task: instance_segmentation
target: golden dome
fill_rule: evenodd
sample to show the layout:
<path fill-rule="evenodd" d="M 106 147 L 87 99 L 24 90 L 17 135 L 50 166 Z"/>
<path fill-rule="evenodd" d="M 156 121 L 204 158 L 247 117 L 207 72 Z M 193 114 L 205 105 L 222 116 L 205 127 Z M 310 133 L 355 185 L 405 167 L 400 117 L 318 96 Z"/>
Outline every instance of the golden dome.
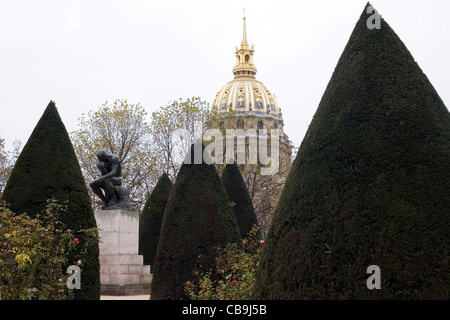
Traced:
<path fill-rule="evenodd" d="M 216 113 L 220 113 L 233 111 L 237 113 L 242 112 L 252 112 L 256 114 L 261 114 L 274 116 L 281 119 L 281 113 L 275 97 L 261 82 L 254 79 L 249 79 L 241 78 L 239 79 L 235 79 L 226 84 L 217 94 L 212 105 L 212 111 Z"/>
<path fill-rule="evenodd" d="M 229 82 L 217 93 L 212 105 L 212 112 L 217 113 L 235 112 L 237 114 L 242 112 L 274 117 L 280 119 L 282 117 L 280 109 L 277 103 L 275 95 L 270 92 L 261 82 L 255 79 L 255 76 L 257 71 L 254 65 L 254 46 L 249 47 L 247 42 L 246 27 L 246 19 L 244 16 L 244 22 L 243 37 L 240 48 L 236 48 L 236 66 L 233 68 L 234 80 Z"/>

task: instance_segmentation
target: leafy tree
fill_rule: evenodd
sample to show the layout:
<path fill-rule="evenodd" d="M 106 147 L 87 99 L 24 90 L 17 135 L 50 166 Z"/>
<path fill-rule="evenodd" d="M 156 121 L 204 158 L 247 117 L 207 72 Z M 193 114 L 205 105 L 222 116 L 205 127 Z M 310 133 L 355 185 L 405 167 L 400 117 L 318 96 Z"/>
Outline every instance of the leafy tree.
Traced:
<path fill-rule="evenodd" d="M 227 244 L 241 241 L 238 227 L 226 192 L 214 165 L 208 165 L 203 156 L 201 164 L 194 164 L 195 157 L 194 151 L 197 147 L 193 147 L 189 152 L 186 159 L 192 161 L 185 161 L 181 167 L 169 197 L 162 224 L 159 243 L 156 258 L 151 298 L 155 300 L 168 299 L 184 299 L 188 298 L 184 288 L 185 283 L 193 277 L 193 270 L 198 266 L 207 271 L 214 270 L 217 253 L 216 248 Z"/>
<path fill-rule="evenodd" d="M 14 141 L 14 148 L 12 152 L 5 149 L 5 140 L 0 137 L 0 198 L 6 185 L 9 176 L 11 172 L 15 162 L 19 154 L 20 146 L 20 141 Z"/>
<path fill-rule="evenodd" d="M 140 210 L 144 203 L 147 195 L 158 179 L 157 158 L 151 138 L 149 125 L 146 121 L 147 112 L 140 104 L 129 104 L 127 100 L 117 100 L 112 103 L 105 102 L 97 111 L 91 111 L 79 119 L 79 129 L 71 134 L 74 148 L 79 160 L 87 186 L 92 181 L 98 178 L 100 174 L 96 164 L 97 160 L 96 155 L 98 150 L 102 149 L 109 153 L 117 155 L 121 161 L 124 185 L 129 189 L 131 201 L 136 209 Z M 96 208 L 101 207 L 101 201 L 88 186 L 92 202 Z"/>
<path fill-rule="evenodd" d="M 59 115 L 55 103 L 51 100 L 19 156 L 12 171 L 1 199 L 10 205 L 10 210 L 18 214 L 27 213 L 32 219 L 45 211 L 48 199 L 54 199 L 67 206 L 67 212 L 61 215 L 60 220 L 67 229 L 76 230 L 96 228 L 96 223 L 89 196 L 74 150 L 65 127 Z M 99 299 L 100 293 L 98 243 L 91 245 L 84 255 L 80 257 L 68 256 L 68 261 L 79 259 L 84 260 L 82 287 L 74 293 L 76 299 Z M 74 234 L 82 244 L 87 241 L 84 234 Z"/>
<path fill-rule="evenodd" d="M 274 210 L 279 198 L 291 165 L 291 150 L 290 143 L 283 134 L 279 136 L 279 165 L 276 173 L 267 175 L 261 174 L 261 170 L 270 166 L 262 163 L 260 158 L 259 147 L 255 149 L 251 147 L 249 135 L 252 129 L 256 133 L 259 120 L 250 115 L 241 116 L 234 111 L 225 113 L 211 114 L 207 123 L 208 129 L 220 129 L 221 133 L 224 138 L 223 149 L 226 154 L 227 145 L 231 142 L 226 140 L 227 130 L 237 130 L 237 122 L 245 121 L 244 132 L 247 136 L 243 142 L 239 142 L 240 139 L 235 139 L 234 144 L 234 155 L 236 160 L 238 154 L 244 153 L 245 157 L 245 164 L 240 164 L 239 169 L 246 185 L 258 220 L 259 225 L 263 235 L 267 232 L 271 222 Z M 258 159 L 256 164 L 251 164 L 249 160 L 250 152 L 256 152 Z M 223 172 L 226 164 L 215 164 L 219 173 Z M 273 138 L 268 130 L 268 154 L 270 157 L 270 142 Z M 264 138 L 258 134 L 258 139 Z M 229 162 L 225 158 L 224 163 Z M 208 141 L 203 142 L 208 145 Z"/>
<path fill-rule="evenodd" d="M 254 226 L 258 226 L 258 222 L 252 202 L 248 192 L 247 188 L 237 164 L 226 164 L 225 168 L 222 174 L 221 179 L 230 200 L 233 204 L 233 211 L 238 224 L 241 236 L 246 237 Z"/>
<path fill-rule="evenodd" d="M 380 19 L 380 28 L 368 28 L 368 22 L 380 18 L 367 5 L 357 23 L 341 56 L 299 150 L 285 185 L 263 250 L 255 288 L 255 298 L 272 299 L 446 299 L 450 298 L 450 149 L 450 114 L 430 82 L 415 61 L 408 50 L 384 19 Z M 366 284 L 369 276 L 366 272 L 369 265 L 378 265 L 381 271 L 381 290 L 369 290 Z"/>
<path fill-rule="evenodd" d="M 159 166 L 162 172 L 166 172 L 171 180 L 174 181 L 180 168 L 183 158 L 193 141 L 200 138 L 205 128 L 204 124 L 208 121 L 210 114 L 209 108 L 206 102 L 197 97 L 193 97 L 185 100 L 181 99 L 170 102 L 169 104 L 152 113 L 150 125 L 150 129 L 152 140 L 156 146 L 159 162 Z"/>
<path fill-rule="evenodd" d="M 279 170 L 275 175 L 261 175 L 260 172 L 262 166 L 257 164 L 248 164 L 243 168 L 242 173 L 243 178 L 247 186 L 249 194 L 251 198 L 257 219 L 262 232 L 266 234 L 270 227 L 273 215 L 290 168 L 290 163 L 281 160 Z"/>
<path fill-rule="evenodd" d="M 164 213 L 171 189 L 172 189 L 172 183 L 166 173 L 164 173 L 159 180 L 146 202 L 140 218 L 139 235 L 139 254 L 143 255 L 144 259 L 144 264 L 149 265 L 153 268 L 160 234 L 160 231 Z"/>

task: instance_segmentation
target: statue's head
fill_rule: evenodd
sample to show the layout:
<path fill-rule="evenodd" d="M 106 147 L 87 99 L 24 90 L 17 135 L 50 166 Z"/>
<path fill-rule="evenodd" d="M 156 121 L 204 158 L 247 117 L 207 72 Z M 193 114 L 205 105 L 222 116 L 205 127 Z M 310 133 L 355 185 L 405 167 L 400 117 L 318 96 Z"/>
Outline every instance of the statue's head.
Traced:
<path fill-rule="evenodd" d="M 107 159 L 107 154 L 105 150 L 99 150 L 97 153 L 97 157 L 100 161 L 105 162 Z"/>

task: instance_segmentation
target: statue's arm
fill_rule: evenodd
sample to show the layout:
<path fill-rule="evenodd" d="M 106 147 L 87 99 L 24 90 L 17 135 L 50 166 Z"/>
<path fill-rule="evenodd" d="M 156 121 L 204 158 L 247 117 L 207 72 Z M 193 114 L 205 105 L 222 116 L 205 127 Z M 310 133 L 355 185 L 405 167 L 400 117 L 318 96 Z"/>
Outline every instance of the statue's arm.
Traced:
<path fill-rule="evenodd" d="M 111 166 L 111 171 L 106 173 L 102 175 L 101 180 L 108 179 L 115 177 L 117 174 L 119 166 L 119 160 L 117 159 L 118 160 L 113 160 L 113 162 Z"/>
<path fill-rule="evenodd" d="M 104 162 L 100 161 L 98 162 L 97 163 L 97 167 L 100 171 L 102 175 L 102 176 L 107 174 L 107 172 L 104 165 Z"/>

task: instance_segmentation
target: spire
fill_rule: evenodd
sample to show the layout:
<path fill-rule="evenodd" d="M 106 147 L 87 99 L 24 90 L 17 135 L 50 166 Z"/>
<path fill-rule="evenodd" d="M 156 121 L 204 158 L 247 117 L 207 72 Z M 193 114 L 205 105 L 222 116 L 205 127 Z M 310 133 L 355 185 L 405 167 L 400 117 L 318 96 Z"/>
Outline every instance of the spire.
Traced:
<path fill-rule="evenodd" d="M 244 10 L 243 25 L 243 36 L 242 43 L 247 43 L 247 39 L 246 26 L 245 8 L 244 6 Z"/>

